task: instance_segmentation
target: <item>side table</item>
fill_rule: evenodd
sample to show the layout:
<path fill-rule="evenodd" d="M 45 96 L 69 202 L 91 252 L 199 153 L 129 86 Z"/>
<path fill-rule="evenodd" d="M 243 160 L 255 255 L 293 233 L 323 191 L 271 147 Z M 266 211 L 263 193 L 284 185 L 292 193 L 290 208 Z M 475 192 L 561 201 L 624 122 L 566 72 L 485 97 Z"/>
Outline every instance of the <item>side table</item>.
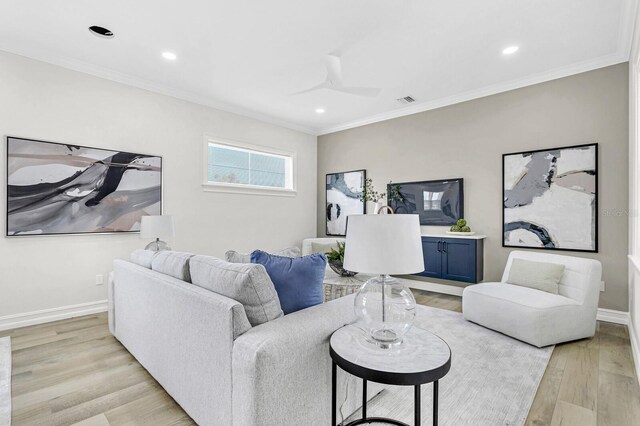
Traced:
<path fill-rule="evenodd" d="M 323 283 L 324 283 L 324 297 L 326 302 L 354 293 L 368 280 L 374 276 L 372 275 L 360 274 L 350 277 L 343 277 L 330 270 L 328 270 L 325 275 Z"/>
<path fill-rule="evenodd" d="M 433 382 L 433 426 L 438 425 L 438 381 L 449 372 L 451 365 L 451 350 L 444 340 L 428 331 L 414 326 L 407 334 L 400 345 L 387 349 L 382 349 L 369 340 L 368 333 L 356 324 L 351 324 L 336 330 L 330 340 L 330 355 L 332 359 L 332 410 L 331 426 L 336 425 L 336 386 L 337 367 L 363 380 L 362 418 L 351 422 L 343 426 L 352 426 L 376 422 L 380 422 L 400 426 L 408 426 L 407 424 L 393 419 L 378 417 L 367 417 L 367 381 L 393 385 L 414 386 L 414 421 L 416 426 L 421 424 L 421 384 Z"/>

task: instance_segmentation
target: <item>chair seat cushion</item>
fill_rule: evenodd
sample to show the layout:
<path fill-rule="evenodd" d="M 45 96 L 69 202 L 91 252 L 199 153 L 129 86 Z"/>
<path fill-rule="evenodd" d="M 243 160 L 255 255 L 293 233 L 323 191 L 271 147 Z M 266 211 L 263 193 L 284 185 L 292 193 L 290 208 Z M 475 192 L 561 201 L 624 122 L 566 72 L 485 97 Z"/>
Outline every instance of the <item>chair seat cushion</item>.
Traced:
<path fill-rule="evenodd" d="M 467 320 L 539 347 L 592 336 L 594 331 L 591 319 L 584 317 L 582 306 L 576 301 L 567 297 L 525 287 L 503 283 L 484 283 L 468 286 L 463 292 L 463 317 Z"/>
<path fill-rule="evenodd" d="M 483 283 L 467 287 L 468 292 L 474 292 L 484 297 L 498 299 L 511 303 L 534 309 L 545 309 L 570 305 L 579 305 L 575 300 L 559 295 L 527 287 L 505 283 Z"/>

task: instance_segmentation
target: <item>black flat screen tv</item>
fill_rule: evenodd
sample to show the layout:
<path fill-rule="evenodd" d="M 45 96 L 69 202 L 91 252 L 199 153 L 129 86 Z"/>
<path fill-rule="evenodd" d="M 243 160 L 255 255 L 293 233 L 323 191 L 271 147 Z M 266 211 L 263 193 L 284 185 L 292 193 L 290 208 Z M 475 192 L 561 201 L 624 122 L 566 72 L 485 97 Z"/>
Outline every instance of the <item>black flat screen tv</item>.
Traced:
<path fill-rule="evenodd" d="M 399 183 L 390 183 L 387 187 L 388 204 L 396 214 L 419 214 L 420 225 L 447 226 L 455 224 L 457 220 L 464 217 L 464 208 L 463 178 Z M 389 195 L 395 185 L 399 185 L 400 200 L 390 200 Z"/>

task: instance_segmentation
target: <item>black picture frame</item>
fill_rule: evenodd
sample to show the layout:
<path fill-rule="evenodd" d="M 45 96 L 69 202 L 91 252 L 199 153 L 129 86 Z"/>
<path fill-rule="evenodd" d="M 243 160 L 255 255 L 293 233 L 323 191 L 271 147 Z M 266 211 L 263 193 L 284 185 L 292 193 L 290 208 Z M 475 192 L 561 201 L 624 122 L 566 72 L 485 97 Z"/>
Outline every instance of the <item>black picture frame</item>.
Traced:
<path fill-rule="evenodd" d="M 366 169 L 358 169 L 342 172 L 326 173 L 324 182 L 325 190 L 324 218 L 325 220 L 325 235 L 332 236 L 342 237 L 346 236 L 346 232 L 348 221 L 348 214 L 345 219 L 344 233 L 337 233 L 330 230 L 330 218 L 332 206 L 329 206 L 329 195 L 328 180 L 330 176 L 339 175 L 343 175 L 353 173 L 361 173 L 362 190 L 364 190 L 364 186 L 366 181 Z M 361 211 L 348 213 L 351 214 L 366 214 L 366 202 L 362 202 L 362 206 Z"/>
<path fill-rule="evenodd" d="M 163 158 L 161 155 L 138 153 L 101 148 L 73 143 L 55 142 L 42 140 L 33 138 L 29 138 L 7 135 L 5 138 L 5 191 L 6 195 L 5 200 L 5 229 L 4 236 L 10 238 L 21 238 L 45 236 L 93 235 L 135 234 L 140 232 L 139 230 L 119 231 L 96 231 L 74 232 L 36 233 L 19 233 L 15 234 L 11 233 L 9 216 L 10 200 L 10 168 L 9 160 L 10 152 L 9 148 L 10 140 L 33 142 L 77 148 L 89 149 L 114 153 L 119 153 L 159 159 L 160 167 L 159 174 L 160 172 L 159 210 L 159 214 L 162 215 L 163 209 Z"/>
<path fill-rule="evenodd" d="M 451 178 L 445 179 L 407 182 L 392 182 L 387 185 L 387 204 L 393 209 L 396 214 L 418 214 L 420 218 L 420 225 L 425 226 L 450 226 L 455 224 L 457 220 L 464 217 L 464 178 Z M 417 206 L 413 208 L 405 202 L 390 201 L 390 196 L 391 188 L 396 185 L 400 185 L 400 193 L 404 187 L 406 194 L 417 191 L 422 191 L 426 188 L 444 187 L 451 190 L 455 190 L 454 186 L 457 185 L 458 189 L 456 195 L 458 202 L 453 212 L 455 217 L 450 217 L 443 213 L 439 217 L 430 218 L 418 211 Z"/>
<path fill-rule="evenodd" d="M 564 146 L 553 148 L 532 150 L 507 153 L 502 155 L 502 247 L 508 248 L 562 251 L 592 253 L 598 253 L 599 249 L 599 209 L 598 204 L 599 200 L 599 162 L 598 157 L 599 143 L 592 143 Z M 589 148 L 594 147 L 594 161 L 595 169 L 592 174 L 594 175 L 594 195 L 592 216 L 593 228 L 593 249 L 585 249 L 566 247 L 557 247 L 555 242 L 552 246 L 515 245 L 506 243 L 506 233 L 514 229 L 507 230 L 506 215 L 507 205 L 506 207 L 505 170 L 505 161 L 507 157 L 517 155 L 532 155 L 537 153 L 558 151 L 574 149 Z M 552 238 L 543 226 L 535 225 L 532 232 L 537 235 L 546 233 L 548 238 Z M 544 240 L 540 241 L 544 244 Z"/>

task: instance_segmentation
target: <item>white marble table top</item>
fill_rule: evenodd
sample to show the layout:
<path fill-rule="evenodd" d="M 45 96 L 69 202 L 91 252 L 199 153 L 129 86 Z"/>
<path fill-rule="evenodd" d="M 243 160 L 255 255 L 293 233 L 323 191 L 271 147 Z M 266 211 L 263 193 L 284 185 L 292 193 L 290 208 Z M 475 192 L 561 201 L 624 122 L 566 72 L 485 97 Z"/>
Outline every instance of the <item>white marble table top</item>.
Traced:
<path fill-rule="evenodd" d="M 387 349 L 380 348 L 370 340 L 369 334 L 356 323 L 340 328 L 331 336 L 330 343 L 332 350 L 343 359 L 351 363 L 370 370 L 388 373 L 406 374 L 419 373 L 439 369 L 449 362 L 451 357 L 451 350 L 444 340 L 432 333 L 414 325 L 405 336 L 402 343 Z"/>

